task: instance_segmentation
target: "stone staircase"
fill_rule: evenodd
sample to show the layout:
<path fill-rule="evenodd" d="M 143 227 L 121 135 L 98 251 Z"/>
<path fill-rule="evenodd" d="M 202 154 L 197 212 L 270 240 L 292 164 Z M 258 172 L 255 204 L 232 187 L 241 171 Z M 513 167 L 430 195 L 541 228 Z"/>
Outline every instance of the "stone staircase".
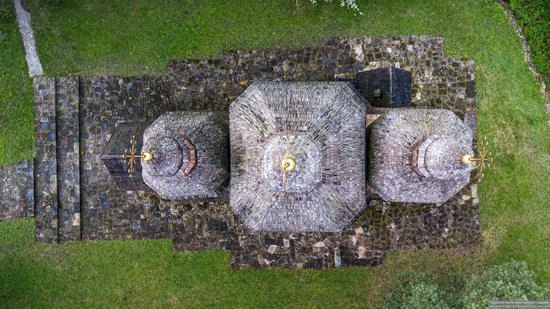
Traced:
<path fill-rule="evenodd" d="M 36 112 L 35 117 L 36 151 L 34 162 L 34 184 L 35 192 L 34 201 L 36 229 L 36 239 L 41 242 L 51 242 L 77 240 L 81 240 L 80 207 L 80 163 L 79 124 L 79 77 L 69 77 L 67 78 L 37 78 L 34 83 Z"/>

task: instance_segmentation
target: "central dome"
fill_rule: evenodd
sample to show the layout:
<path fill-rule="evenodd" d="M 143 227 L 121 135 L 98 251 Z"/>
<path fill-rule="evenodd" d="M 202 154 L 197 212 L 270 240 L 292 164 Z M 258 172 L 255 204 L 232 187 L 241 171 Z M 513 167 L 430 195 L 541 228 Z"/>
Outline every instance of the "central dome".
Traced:
<path fill-rule="evenodd" d="M 321 171 L 321 163 L 322 159 L 320 150 L 316 143 L 304 135 L 274 135 L 264 144 L 262 162 L 263 160 L 263 180 L 267 182 L 273 190 L 289 192 L 306 193 L 314 189 L 321 180 L 322 176 Z M 286 158 L 291 158 L 293 162 L 292 170 L 285 171 L 281 163 Z"/>
<path fill-rule="evenodd" d="M 231 173 L 230 205 L 242 222 L 252 229 L 262 231 L 313 232 L 336 232 L 346 228 L 366 206 L 365 185 L 365 124 L 366 102 L 348 82 L 254 82 L 230 107 Z"/>

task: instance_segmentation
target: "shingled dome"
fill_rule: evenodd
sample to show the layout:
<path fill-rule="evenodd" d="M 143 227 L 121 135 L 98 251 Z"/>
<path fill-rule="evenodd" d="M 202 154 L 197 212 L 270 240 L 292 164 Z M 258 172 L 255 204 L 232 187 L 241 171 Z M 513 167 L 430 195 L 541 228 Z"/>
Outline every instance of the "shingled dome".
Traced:
<path fill-rule="evenodd" d="M 354 219 L 365 207 L 365 117 L 366 103 L 349 83 L 339 82 L 254 82 L 230 107 L 231 173 L 230 203 L 234 211 L 247 226 L 255 230 L 266 231 L 292 231 L 296 232 L 315 231 L 339 231 L 350 225 Z"/>
<path fill-rule="evenodd" d="M 161 197 L 170 200 L 187 200 L 211 198 L 217 198 L 226 191 L 229 175 L 229 149 L 228 114 L 219 112 L 166 112 L 145 130 L 144 134 L 142 151 L 151 152 L 154 160 L 147 162 L 141 161 L 142 169 L 142 175 L 144 182 Z"/>
<path fill-rule="evenodd" d="M 379 118 L 369 126 L 369 182 L 384 200 L 396 202 L 437 203 L 443 203 L 451 198 L 469 182 L 470 174 L 472 167 L 461 162 L 461 155 L 466 154 L 473 154 L 472 150 L 473 136 L 471 130 L 452 112 L 448 110 L 429 110 L 415 109 L 409 110 L 390 111 Z"/>

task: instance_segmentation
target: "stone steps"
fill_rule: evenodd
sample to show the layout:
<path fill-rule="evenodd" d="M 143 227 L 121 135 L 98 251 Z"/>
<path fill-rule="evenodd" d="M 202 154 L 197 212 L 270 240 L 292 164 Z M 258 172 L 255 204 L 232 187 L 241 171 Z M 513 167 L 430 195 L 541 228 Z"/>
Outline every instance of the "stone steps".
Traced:
<path fill-rule="evenodd" d="M 80 158 L 79 153 L 80 149 L 79 136 L 79 77 L 70 77 L 68 78 L 56 78 L 56 120 L 57 141 L 56 146 L 57 154 L 56 159 L 57 159 L 59 222 L 59 241 L 78 240 L 81 238 L 80 233 Z"/>
<path fill-rule="evenodd" d="M 45 78 L 41 77 L 35 79 L 34 83 L 36 112 L 35 117 L 36 151 L 34 162 L 34 172 L 36 237 L 39 242 L 54 242 L 81 239 L 80 226 L 80 173 L 79 140 L 79 86 L 78 77 L 58 78 Z"/>
<path fill-rule="evenodd" d="M 39 242 L 54 242 L 58 240 L 58 215 L 57 182 L 56 142 L 57 140 L 56 119 L 55 80 L 51 78 L 42 78 L 40 77 L 35 79 L 33 84 L 35 96 L 35 140 L 36 152 L 34 161 L 35 195 L 35 215 L 36 237 Z"/>

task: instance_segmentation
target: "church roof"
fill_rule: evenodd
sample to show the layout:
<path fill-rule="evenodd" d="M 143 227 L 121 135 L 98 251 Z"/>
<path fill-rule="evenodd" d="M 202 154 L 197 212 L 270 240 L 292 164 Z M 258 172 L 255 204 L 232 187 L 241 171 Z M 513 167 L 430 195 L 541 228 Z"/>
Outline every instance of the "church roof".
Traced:
<path fill-rule="evenodd" d="M 451 110 L 435 109 L 410 109 L 406 110 L 393 110 L 381 116 L 368 127 L 369 145 L 369 183 L 385 201 L 400 202 L 431 203 L 444 203 L 452 197 L 469 182 L 472 166 L 461 163 L 461 155 L 466 154 L 472 154 L 473 133 Z"/>
<path fill-rule="evenodd" d="M 365 122 L 366 102 L 348 82 L 254 82 L 230 107 L 231 177 L 230 204 L 234 211 L 247 226 L 255 230 L 268 231 L 322 232 L 327 231 L 339 231 L 351 224 L 354 219 L 366 206 L 365 187 Z"/>
<path fill-rule="evenodd" d="M 228 117 L 227 113 L 219 112 L 182 112 L 166 112 L 146 129 L 143 136 L 143 144 L 142 151 L 153 153 L 153 160 L 149 162 L 141 161 L 143 181 L 162 198 L 172 200 L 186 200 L 210 198 L 217 198 L 225 191 L 228 184 L 229 172 Z"/>

